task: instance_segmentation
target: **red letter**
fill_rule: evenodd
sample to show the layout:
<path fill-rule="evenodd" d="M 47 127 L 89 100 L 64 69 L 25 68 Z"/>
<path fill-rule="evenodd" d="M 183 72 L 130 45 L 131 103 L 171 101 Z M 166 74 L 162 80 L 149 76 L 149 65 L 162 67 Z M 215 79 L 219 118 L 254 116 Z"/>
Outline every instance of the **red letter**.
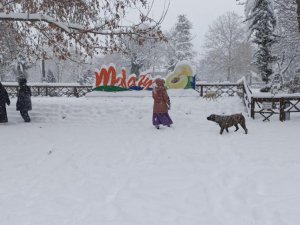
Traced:
<path fill-rule="evenodd" d="M 127 88 L 126 81 L 126 75 L 127 77 L 126 72 L 126 71 L 123 67 L 122 72 L 122 77 L 118 77 L 116 80 L 117 85 L 124 88 Z"/>
<path fill-rule="evenodd" d="M 127 86 L 129 87 L 136 86 L 136 76 L 137 75 L 134 74 L 130 75 L 130 76 L 127 82 Z"/>
<path fill-rule="evenodd" d="M 103 86 L 107 86 L 109 84 L 110 78 L 111 76 L 111 84 L 109 85 L 114 85 L 116 81 L 116 69 L 112 66 L 110 66 L 108 70 L 104 67 L 103 66 L 98 74 L 96 71 L 96 87 L 100 86 L 102 84 Z"/>

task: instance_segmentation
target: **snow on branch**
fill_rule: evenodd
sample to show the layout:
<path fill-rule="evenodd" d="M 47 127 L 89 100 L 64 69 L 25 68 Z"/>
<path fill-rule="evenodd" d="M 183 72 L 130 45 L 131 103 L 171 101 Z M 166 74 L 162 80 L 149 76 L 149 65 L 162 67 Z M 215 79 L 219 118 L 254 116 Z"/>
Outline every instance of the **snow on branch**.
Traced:
<path fill-rule="evenodd" d="M 88 27 L 80 25 L 80 24 L 65 22 L 58 21 L 52 17 L 43 14 L 35 13 L 31 14 L 25 13 L 0 13 L 0 20 L 24 21 L 37 22 L 42 21 L 54 25 L 58 28 L 60 28 L 64 31 L 68 33 L 90 33 L 104 35 L 109 35 L 132 34 L 145 34 L 158 27 L 162 23 L 163 18 L 157 22 L 151 27 L 145 30 L 139 29 L 139 25 L 133 26 L 119 26 L 119 29 L 104 29 L 106 25 L 105 23 L 97 25 L 93 27 Z"/>
<path fill-rule="evenodd" d="M 22 45 L 27 47 L 27 51 L 40 57 L 44 57 L 45 48 L 52 47 L 54 55 L 64 57 L 70 55 L 70 49 L 74 48 L 82 54 L 88 55 L 113 52 L 122 52 L 122 46 L 119 40 L 125 37 L 128 37 L 142 44 L 146 40 L 164 41 L 165 39 L 160 27 L 165 17 L 171 2 L 166 0 L 161 16 L 158 20 L 151 18 L 150 13 L 152 6 L 150 0 L 150 8 L 146 7 L 149 4 L 147 0 L 120 0 L 110 1 L 106 0 L 102 2 L 95 0 L 84 1 L 80 0 L 64 0 L 50 1 L 28 0 L 0 0 L 0 22 L 5 29 L 14 33 L 13 37 L 18 45 Z M 135 21 L 127 21 L 125 15 L 129 14 L 133 12 L 134 16 L 139 16 Z M 139 8 L 140 3 L 145 11 Z M 127 9 L 133 10 L 128 13 Z M 133 7 L 138 9 L 137 13 Z M 1 23 L 1 21 L 6 21 L 6 23 Z"/>
<path fill-rule="evenodd" d="M 5 20 L 24 21 L 30 21 L 34 22 L 39 21 L 43 21 L 49 23 L 54 24 L 59 27 L 65 31 L 69 33 L 71 33 L 71 29 L 75 29 L 79 30 L 84 28 L 76 24 L 69 24 L 71 23 L 66 24 L 57 21 L 53 18 L 49 16 L 36 13 L 35 14 L 21 13 L 0 13 L 0 20 Z"/>

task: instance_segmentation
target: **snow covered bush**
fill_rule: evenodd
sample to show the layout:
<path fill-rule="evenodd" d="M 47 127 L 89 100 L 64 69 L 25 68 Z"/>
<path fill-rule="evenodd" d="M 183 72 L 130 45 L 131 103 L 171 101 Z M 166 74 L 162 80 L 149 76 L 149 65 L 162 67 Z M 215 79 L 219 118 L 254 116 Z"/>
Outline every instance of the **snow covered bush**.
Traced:
<path fill-rule="evenodd" d="M 288 86 L 289 92 L 290 93 L 300 93 L 300 69 L 297 69 L 295 77 L 294 76 L 293 80 L 290 81 L 287 86 Z"/>

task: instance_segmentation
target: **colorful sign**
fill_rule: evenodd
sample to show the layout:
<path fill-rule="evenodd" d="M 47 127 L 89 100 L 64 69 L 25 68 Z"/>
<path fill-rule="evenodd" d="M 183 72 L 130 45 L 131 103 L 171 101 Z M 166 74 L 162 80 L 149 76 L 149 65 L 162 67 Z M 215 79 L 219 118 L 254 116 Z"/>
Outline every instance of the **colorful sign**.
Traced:
<path fill-rule="evenodd" d="M 153 78 L 148 74 L 144 75 L 143 73 L 138 80 L 135 74 L 133 74 L 127 77 L 127 73 L 124 67 L 121 72 L 121 74 L 117 75 L 117 71 L 114 65 L 110 65 L 109 67 L 103 66 L 101 67 L 100 71 L 95 72 L 96 77 L 96 81 L 94 91 L 102 91 L 113 92 L 135 90 L 151 90 L 154 82 L 154 78 Z M 192 68 L 188 62 L 183 61 L 177 64 L 175 68 L 174 72 L 170 73 L 166 78 L 166 87 L 170 89 L 183 89 L 192 88 L 193 76 L 193 72 Z"/>
<path fill-rule="evenodd" d="M 103 91 L 114 92 L 118 91 L 139 90 L 149 90 L 153 83 L 153 80 L 151 76 L 147 74 L 148 75 L 140 75 L 140 77 L 137 81 L 137 78 L 135 74 L 133 74 L 128 77 L 126 71 L 123 67 L 121 75 L 117 75 L 117 71 L 115 67 L 116 66 L 111 65 L 107 68 L 106 66 L 102 66 L 102 67 L 99 72 L 96 72 L 96 82 L 94 90 L 97 91 Z"/>

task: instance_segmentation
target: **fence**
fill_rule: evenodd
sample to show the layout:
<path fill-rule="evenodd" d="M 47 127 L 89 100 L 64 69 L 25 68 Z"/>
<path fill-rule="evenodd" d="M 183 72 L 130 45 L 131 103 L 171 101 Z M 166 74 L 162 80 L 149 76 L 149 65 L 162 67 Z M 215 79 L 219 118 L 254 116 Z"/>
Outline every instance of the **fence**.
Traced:
<path fill-rule="evenodd" d="M 244 103 L 247 110 L 248 115 L 254 119 L 256 115 L 260 115 L 263 117 L 263 121 L 269 121 L 270 117 L 274 115 L 279 115 L 279 120 L 284 121 L 290 118 L 290 113 L 300 112 L 300 93 L 296 94 L 278 94 L 274 95 L 270 93 L 253 93 L 247 83 L 245 78 L 241 78 L 237 83 L 225 84 L 204 84 L 198 83 L 195 88 L 200 94 L 200 96 L 204 96 L 207 92 L 215 92 L 217 95 L 217 97 L 224 96 L 232 96 L 237 95 L 242 98 Z"/>
<path fill-rule="evenodd" d="M 253 94 L 246 81 L 244 78 L 237 82 L 243 85 L 243 97 L 244 103 L 247 109 L 248 114 L 254 119 L 256 114 L 262 115 L 264 121 L 269 121 L 271 116 L 275 115 L 279 115 L 279 120 L 284 121 L 290 118 L 290 113 L 295 112 L 300 112 L 300 94 L 282 94 L 260 93 L 254 93 Z"/>
<path fill-rule="evenodd" d="M 37 84 L 31 85 L 29 84 L 33 96 L 43 96 L 60 97 L 64 96 L 69 97 L 80 97 L 85 96 L 85 94 L 91 91 L 92 91 L 92 86 L 76 85 L 77 84 L 72 85 L 64 84 Z M 10 97 L 16 97 L 18 92 L 19 87 L 17 84 L 9 83 L 2 83 L 3 85 L 6 89 Z"/>
<path fill-rule="evenodd" d="M 202 97 L 208 92 L 216 92 L 217 97 L 224 96 L 234 96 L 236 95 L 242 98 L 248 113 L 254 120 L 256 114 L 263 116 L 263 121 L 268 121 L 271 116 L 275 115 L 279 115 L 280 121 L 284 121 L 290 118 L 290 113 L 300 112 L 300 93 L 296 94 L 279 94 L 273 95 L 270 93 L 252 93 L 252 92 L 244 78 L 236 83 L 226 84 L 202 84 L 197 83 L 195 86 L 195 90 L 199 92 Z M 38 84 L 30 85 L 33 96 L 55 96 L 59 97 L 63 96 L 70 97 L 80 97 L 85 96 L 88 92 L 92 91 L 92 86 L 88 86 L 73 84 Z M 10 97 L 16 97 L 17 95 L 19 86 L 15 83 L 5 83 L 4 81 L 3 85 L 6 89 Z"/>
<path fill-rule="evenodd" d="M 240 97 L 242 90 L 243 86 L 242 84 L 234 83 L 226 84 L 212 83 L 210 84 L 196 83 L 195 88 L 195 90 L 199 92 L 201 97 L 203 97 L 206 93 L 211 92 L 215 92 L 217 96 L 217 97 L 226 96 L 230 96 L 239 95 Z"/>
<path fill-rule="evenodd" d="M 242 98 L 246 108 L 248 115 L 252 114 L 251 113 L 251 106 L 252 92 L 249 86 L 248 85 L 246 80 L 244 76 L 243 78 L 238 81 L 237 83 L 242 86 L 242 91 L 240 95 L 238 95 Z"/>
<path fill-rule="evenodd" d="M 48 83 L 46 84 L 40 83 L 42 84 L 27 84 L 31 87 L 32 95 L 35 96 L 55 96 L 59 97 L 63 96 L 72 97 L 79 97 L 86 96 L 84 95 L 92 90 L 92 86 L 88 86 L 73 84 L 52 84 Z M 215 91 L 218 97 L 226 95 L 227 96 L 233 96 L 236 94 L 241 95 L 243 85 L 234 83 L 236 84 L 195 84 L 195 90 L 199 92 L 201 96 L 210 91 Z M 3 82 L 3 84 L 6 89 L 10 97 L 16 97 L 18 90 L 19 86 L 15 83 L 7 83 Z"/>
<path fill-rule="evenodd" d="M 253 95 L 251 101 L 251 116 L 254 120 L 255 114 L 259 114 L 264 117 L 263 121 L 269 121 L 269 118 L 274 115 L 278 114 L 279 116 L 280 121 L 284 121 L 288 119 L 290 119 L 290 113 L 299 112 L 300 112 L 300 94 L 286 95 L 282 95 L 276 94 L 278 95 L 270 96 L 265 96 Z"/>

